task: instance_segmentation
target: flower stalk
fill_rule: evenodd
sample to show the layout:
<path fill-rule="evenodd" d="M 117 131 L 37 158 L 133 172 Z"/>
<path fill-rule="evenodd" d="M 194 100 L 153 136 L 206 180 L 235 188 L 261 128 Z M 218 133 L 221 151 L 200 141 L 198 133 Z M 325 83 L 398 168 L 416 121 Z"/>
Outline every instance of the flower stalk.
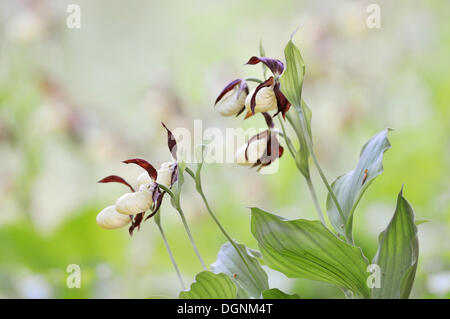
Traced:
<path fill-rule="evenodd" d="M 185 168 L 186 172 L 192 177 L 196 184 L 196 190 L 200 195 L 203 201 L 208 212 L 223 234 L 232 245 L 246 266 L 248 270 L 252 277 L 256 278 L 246 260 L 237 246 L 235 242 L 230 235 L 229 235 L 213 212 L 205 195 L 202 188 L 200 172 L 196 174 L 188 167 Z"/>
<path fill-rule="evenodd" d="M 159 230 L 169 256 L 176 272 L 181 286 L 183 291 L 186 289 L 184 282 L 177 264 L 173 255 L 161 224 L 159 218 L 155 218 L 155 223 L 156 223 Z"/>
<path fill-rule="evenodd" d="M 179 200 L 176 199 L 176 197 L 172 191 L 164 185 L 160 184 L 159 183 L 159 187 L 169 194 L 169 195 L 172 199 L 173 200 L 174 206 L 179 214 L 189 239 L 194 250 L 204 270 L 208 270 L 205 263 L 198 249 L 197 245 L 196 245 L 191 232 L 183 211 L 180 204 Z"/>

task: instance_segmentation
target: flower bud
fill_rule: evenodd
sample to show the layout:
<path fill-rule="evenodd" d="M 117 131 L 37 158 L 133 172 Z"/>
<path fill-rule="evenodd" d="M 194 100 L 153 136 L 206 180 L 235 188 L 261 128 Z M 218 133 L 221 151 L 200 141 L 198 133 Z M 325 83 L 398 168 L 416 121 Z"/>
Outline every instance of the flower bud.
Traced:
<path fill-rule="evenodd" d="M 101 227 L 107 229 L 115 229 L 120 228 L 125 226 L 131 222 L 130 216 L 118 213 L 114 205 L 112 205 L 105 208 L 97 215 L 96 220 L 97 224 Z"/>
<path fill-rule="evenodd" d="M 158 174 L 156 182 L 163 185 L 167 187 L 171 187 L 172 185 L 172 177 L 174 173 L 174 170 L 178 168 L 176 162 L 166 162 L 161 165 L 159 171 L 158 169 Z"/>
<path fill-rule="evenodd" d="M 277 109 L 277 101 L 275 93 L 272 86 L 264 87 L 260 88 L 256 94 L 255 100 L 255 104 L 254 113 L 261 112 L 267 112 L 272 110 Z M 253 95 L 255 94 L 256 88 L 254 88 L 247 97 L 245 101 L 245 106 L 249 112 L 252 112 L 251 107 L 251 100 Z"/>
<path fill-rule="evenodd" d="M 127 193 L 123 195 L 117 200 L 116 204 L 116 208 L 119 213 L 129 215 L 135 215 L 147 211 L 151 206 L 153 202 L 152 197 L 151 184 L 145 184 L 140 187 L 139 191 L 132 193 Z"/>
<path fill-rule="evenodd" d="M 246 91 L 241 89 L 237 86 L 235 86 L 234 89 L 226 93 L 216 105 L 216 107 L 220 114 L 224 116 L 231 116 L 239 114 L 243 110 L 245 105 L 245 101 L 248 95 Z"/>

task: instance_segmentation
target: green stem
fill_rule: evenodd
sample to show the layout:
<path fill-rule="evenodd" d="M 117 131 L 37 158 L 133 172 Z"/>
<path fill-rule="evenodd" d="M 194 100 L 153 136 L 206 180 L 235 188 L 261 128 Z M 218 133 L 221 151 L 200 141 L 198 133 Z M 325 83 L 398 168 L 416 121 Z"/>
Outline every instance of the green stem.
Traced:
<path fill-rule="evenodd" d="M 188 225 L 184 214 L 180 206 L 178 209 L 177 209 L 179 213 L 186 231 L 190 241 L 197 256 L 204 270 L 207 270 L 206 264 L 201 256 L 199 251 L 194 241 L 192 234 Z"/>
<path fill-rule="evenodd" d="M 186 289 L 179 269 L 175 260 L 172 252 L 169 245 L 162 227 L 160 223 L 161 222 L 158 222 L 156 223 L 158 227 L 160 232 L 167 251 L 177 274 L 179 281 L 183 290 L 185 290 Z"/>
<path fill-rule="evenodd" d="M 307 126 L 303 111 L 297 109 L 299 117 L 301 122 L 301 126 L 305 140 L 312 158 L 318 171 L 320 176 L 328 191 L 336 207 L 343 222 L 344 231 L 347 235 L 347 228 L 345 220 L 345 216 L 339 203 L 320 165 L 315 154 L 312 143 L 311 137 L 307 129 Z M 352 238 L 347 236 L 347 241 L 353 244 Z"/>
<path fill-rule="evenodd" d="M 320 205 L 318 201 L 317 195 L 313 184 L 310 176 L 306 177 L 305 177 L 308 187 L 310 191 L 311 195 L 313 201 L 320 220 L 321 220 L 322 224 L 327 228 L 323 213 L 322 212 Z"/>
<path fill-rule="evenodd" d="M 256 278 L 252 272 L 250 267 L 235 242 L 227 232 L 221 224 L 217 217 L 213 212 L 202 189 L 200 173 L 198 173 L 198 177 L 190 168 L 186 167 L 185 169 L 188 173 L 194 180 L 196 183 L 196 188 L 202 199 L 208 212 L 223 234 L 232 245 L 246 266 L 250 274 L 256 279 Z"/>
<path fill-rule="evenodd" d="M 295 150 L 291 143 L 286 134 L 286 130 L 283 122 L 280 116 L 278 117 L 279 119 L 280 125 L 282 129 L 285 140 L 289 150 L 295 162 L 297 167 L 302 174 L 305 178 L 309 189 L 311 194 L 312 199 L 319 218 L 324 226 L 327 227 L 325 221 L 324 216 L 319 203 L 318 200 L 314 186 L 311 179 L 309 175 L 305 176 L 300 169 Z M 293 123 L 290 120 L 290 124 L 294 127 Z M 297 133 L 299 140 L 300 143 L 300 138 Z M 288 120 L 289 122 L 289 118 L 288 116 Z"/>
<path fill-rule="evenodd" d="M 207 270 L 206 264 L 201 256 L 199 251 L 196 245 L 189 227 L 183 211 L 179 202 L 176 198 L 172 191 L 167 187 L 163 185 L 159 184 L 159 187 L 169 194 L 173 200 L 174 206 L 179 214 L 185 229 L 190 241 L 193 248 L 204 270 Z"/>
<path fill-rule="evenodd" d="M 262 83 L 263 81 L 257 78 L 251 77 L 247 77 L 243 79 L 246 81 L 254 82 L 258 83 Z"/>

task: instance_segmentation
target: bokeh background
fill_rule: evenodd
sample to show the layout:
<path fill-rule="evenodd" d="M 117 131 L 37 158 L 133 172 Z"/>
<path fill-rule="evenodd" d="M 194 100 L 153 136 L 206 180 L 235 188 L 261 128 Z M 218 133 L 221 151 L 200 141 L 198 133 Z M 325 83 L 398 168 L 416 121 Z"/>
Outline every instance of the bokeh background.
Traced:
<path fill-rule="evenodd" d="M 386 226 L 394 211 L 396 196 L 404 183 L 404 193 L 415 209 L 416 217 L 431 220 L 419 226 L 420 257 L 416 282 L 412 294 L 414 298 L 448 298 L 450 294 L 450 140 L 450 44 L 449 1 L 243 1 L 237 0 L 215 1 L 202 0 L 186 1 L 12 1 L 0 0 L 0 298 L 141 298 L 177 295 L 179 284 L 155 224 L 149 220 L 131 239 L 125 229 L 110 231 L 99 228 L 95 222 L 96 214 L 125 191 L 122 185 L 96 185 L 100 178 L 113 173 L 134 181 L 140 168 L 120 164 L 126 158 L 143 157 L 157 165 L 169 159 L 165 133 L 159 123 L 164 120 L 170 127 L 192 128 L 194 120 L 201 119 L 204 127 L 263 127 L 262 119 L 222 118 L 213 108 L 213 102 L 223 86 L 231 80 L 243 76 L 260 76 L 261 68 L 242 65 L 256 53 L 261 39 L 269 56 L 283 59 L 283 49 L 292 31 L 301 26 L 293 39 L 300 48 L 308 68 L 303 95 L 313 111 L 313 132 L 318 156 L 330 180 L 352 169 L 357 162 L 361 146 L 377 132 L 387 127 L 396 129 L 389 135 L 393 147 L 384 155 L 385 172 L 373 183 L 360 203 L 355 219 L 356 241 L 371 259 L 377 250 L 377 236 Z M 215 211 L 233 237 L 253 248 L 258 248 L 250 233 L 249 206 L 256 206 L 286 217 L 315 219 L 314 209 L 303 179 L 287 152 L 276 174 L 263 175 L 247 168 L 229 164 L 206 164 L 203 173 L 206 193 Z M 191 181 L 186 181 L 182 204 L 203 257 L 209 265 L 215 261 L 218 250 L 225 240 L 208 215 Z M 189 284 L 201 268 L 189 244 L 178 216 L 167 202 L 162 206 L 162 221 L 185 280 Z M 313 281 L 288 279 L 282 274 L 269 270 L 271 286 L 299 294 L 305 298 L 342 298 L 340 290 L 330 285 Z M 81 29 L 70 29 L 66 27 L 67 7 L 72 2 L 81 6 Z M 68 264 L 79 264 L 82 272 L 81 289 L 69 289 L 66 285 Z M 369 29 L 366 25 L 367 7 L 372 2 L 381 7 L 381 29 Z M 315 172 L 314 179 L 324 207 L 326 193 Z"/>

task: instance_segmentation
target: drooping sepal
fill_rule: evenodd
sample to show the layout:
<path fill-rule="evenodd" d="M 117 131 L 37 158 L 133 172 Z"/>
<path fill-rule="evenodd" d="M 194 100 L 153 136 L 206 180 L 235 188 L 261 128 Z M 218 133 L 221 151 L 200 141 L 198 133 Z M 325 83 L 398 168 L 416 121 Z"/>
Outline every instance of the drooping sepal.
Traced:
<path fill-rule="evenodd" d="M 280 60 L 271 58 L 254 56 L 250 58 L 246 64 L 253 65 L 260 63 L 260 62 L 266 65 L 276 77 L 280 76 L 283 73 L 284 69 L 284 65 Z"/>
<path fill-rule="evenodd" d="M 122 177 L 115 175 L 110 175 L 97 182 L 100 183 L 109 183 L 114 182 L 123 184 L 129 187 L 132 192 L 135 192 L 134 188 L 124 179 Z"/>
<path fill-rule="evenodd" d="M 138 165 L 147 171 L 149 175 L 153 181 L 156 181 L 157 177 L 157 171 L 150 163 L 143 159 L 135 158 L 136 159 L 131 159 L 123 161 L 123 163 L 128 164 L 132 163 Z"/>

